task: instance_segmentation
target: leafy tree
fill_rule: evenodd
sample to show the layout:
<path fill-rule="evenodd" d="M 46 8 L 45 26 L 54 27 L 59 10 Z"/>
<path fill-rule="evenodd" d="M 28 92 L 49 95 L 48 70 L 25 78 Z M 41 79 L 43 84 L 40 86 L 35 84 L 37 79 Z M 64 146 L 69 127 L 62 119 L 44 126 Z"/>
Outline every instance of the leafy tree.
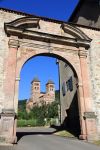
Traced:
<path fill-rule="evenodd" d="M 60 92 L 61 91 L 57 90 L 55 92 L 55 101 L 59 103 L 60 105 Z"/>
<path fill-rule="evenodd" d="M 21 119 L 29 121 L 27 120 L 34 120 L 36 121 L 36 125 L 38 126 L 45 125 L 45 117 L 49 122 L 50 120 L 50 118 L 57 118 L 58 116 L 58 106 L 60 102 L 59 97 L 59 90 L 55 91 L 55 101 L 50 104 L 47 104 L 47 105 L 43 103 L 42 102 L 41 106 L 37 106 L 39 105 L 33 107 L 28 114 L 26 111 L 26 101 L 27 101 L 26 99 L 24 100 L 19 101 L 18 108 L 18 119 L 21 120 Z"/>
<path fill-rule="evenodd" d="M 25 111 L 26 109 L 26 103 L 27 99 L 23 99 L 25 100 L 19 100 L 18 103 L 18 111 Z"/>
<path fill-rule="evenodd" d="M 49 103 L 48 110 L 48 116 L 46 117 L 50 118 L 54 118 L 58 117 L 58 103 L 56 101 L 52 102 L 50 105 Z"/>
<path fill-rule="evenodd" d="M 28 115 L 26 111 L 19 111 L 18 114 L 18 119 L 27 119 L 27 115 Z"/>

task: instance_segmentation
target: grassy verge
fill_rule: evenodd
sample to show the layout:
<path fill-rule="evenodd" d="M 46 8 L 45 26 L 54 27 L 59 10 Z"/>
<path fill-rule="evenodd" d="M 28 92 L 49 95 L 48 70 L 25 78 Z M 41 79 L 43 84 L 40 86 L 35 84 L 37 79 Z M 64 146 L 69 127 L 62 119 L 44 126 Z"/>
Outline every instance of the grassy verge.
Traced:
<path fill-rule="evenodd" d="M 42 126 L 48 126 L 53 124 L 54 125 L 55 124 L 56 126 L 57 120 L 56 118 L 49 118 L 45 120 L 43 119 L 29 119 L 31 120 L 21 119 L 17 120 L 17 127 L 29 127 Z"/>
<path fill-rule="evenodd" d="M 96 141 L 93 142 L 93 143 L 100 146 L 100 140 Z"/>
<path fill-rule="evenodd" d="M 64 130 L 63 131 L 59 131 L 53 134 L 60 136 L 65 137 L 67 137 L 74 138 L 75 136 L 68 132 L 69 131 Z"/>
<path fill-rule="evenodd" d="M 35 127 L 36 125 L 36 120 L 35 119 L 33 120 L 26 120 L 20 119 L 22 120 L 17 120 L 17 126 L 20 127 L 26 127 L 30 126 L 31 127 Z"/>

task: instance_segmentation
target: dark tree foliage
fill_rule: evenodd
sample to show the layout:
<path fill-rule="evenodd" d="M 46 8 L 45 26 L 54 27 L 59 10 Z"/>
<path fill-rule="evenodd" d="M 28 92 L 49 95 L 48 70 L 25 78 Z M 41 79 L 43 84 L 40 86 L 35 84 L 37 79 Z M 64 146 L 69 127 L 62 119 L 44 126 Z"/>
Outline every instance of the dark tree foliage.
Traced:
<path fill-rule="evenodd" d="M 19 100 L 18 103 L 18 111 L 22 111 L 21 112 L 25 110 L 26 110 L 26 103 L 27 99 L 23 100 Z"/>
<path fill-rule="evenodd" d="M 59 104 L 60 102 L 60 92 L 61 91 L 57 90 L 55 92 L 55 102 L 56 100 Z"/>
<path fill-rule="evenodd" d="M 52 102 L 52 103 L 48 105 L 48 111 L 47 118 L 54 118 L 58 117 L 58 103 L 56 101 Z"/>

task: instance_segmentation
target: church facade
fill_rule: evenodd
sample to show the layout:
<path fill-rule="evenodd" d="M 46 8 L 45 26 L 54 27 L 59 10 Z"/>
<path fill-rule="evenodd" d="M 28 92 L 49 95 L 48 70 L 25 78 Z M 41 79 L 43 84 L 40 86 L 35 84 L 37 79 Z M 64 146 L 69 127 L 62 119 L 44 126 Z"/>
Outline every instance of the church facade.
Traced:
<path fill-rule="evenodd" d="M 54 100 L 55 102 L 55 86 L 53 81 L 52 80 L 48 80 L 48 82 L 46 84 L 46 91 L 45 93 L 40 91 L 41 87 L 41 84 L 38 78 L 34 78 L 32 82 L 31 83 L 31 98 L 27 101 L 26 106 L 26 111 L 29 112 L 30 112 L 30 111 L 33 107 L 39 105 L 37 106 L 41 106 L 43 104 L 48 105 L 46 104 L 51 104 Z"/>

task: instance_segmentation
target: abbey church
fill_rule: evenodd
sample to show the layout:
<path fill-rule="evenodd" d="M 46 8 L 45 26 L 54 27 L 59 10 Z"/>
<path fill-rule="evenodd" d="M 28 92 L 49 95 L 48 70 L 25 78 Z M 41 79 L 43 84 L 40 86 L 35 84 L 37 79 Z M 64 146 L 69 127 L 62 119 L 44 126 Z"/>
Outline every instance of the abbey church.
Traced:
<path fill-rule="evenodd" d="M 25 63 L 30 59 L 40 55 L 54 57 L 60 61 L 58 61 L 59 71 L 60 101 L 61 107 L 61 123 L 72 129 L 78 130 L 78 135 L 79 139 L 91 141 L 95 140 L 100 139 L 100 0 L 80 0 L 77 6 L 68 21 L 65 22 L 48 18 L 33 15 L 3 8 L 0 8 L 0 139 L 6 143 L 16 143 L 16 136 L 18 101 L 19 90 L 20 74 L 22 68 Z M 31 83 L 31 96 L 27 104 L 27 111 L 35 105 L 43 102 L 48 103 L 54 101 L 55 97 L 55 86 L 53 82 L 49 80 L 46 85 L 46 92 L 41 94 L 40 89 L 40 80 L 35 77 Z"/>
<path fill-rule="evenodd" d="M 46 93 L 40 91 L 41 87 L 41 86 L 40 82 L 38 78 L 34 78 L 32 82 L 31 83 L 31 98 L 27 101 L 26 106 L 26 111 L 29 112 L 31 108 L 32 109 L 34 106 L 38 106 L 36 105 L 41 106 L 43 104 L 47 104 L 45 105 L 52 103 L 54 100 L 55 102 L 55 86 L 53 81 L 52 80 L 48 80 L 48 82 L 46 84 Z"/>

